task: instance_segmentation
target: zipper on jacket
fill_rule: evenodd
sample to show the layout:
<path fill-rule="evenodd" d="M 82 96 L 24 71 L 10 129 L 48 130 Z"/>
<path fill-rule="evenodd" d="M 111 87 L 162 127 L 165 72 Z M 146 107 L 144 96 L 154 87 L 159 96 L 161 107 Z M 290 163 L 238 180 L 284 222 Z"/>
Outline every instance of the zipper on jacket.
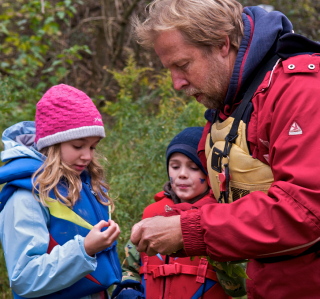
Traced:
<path fill-rule="evenodd" d="M 98 205 L 97 193 L 94 191 L 89 183 L 85 182 L 84 184 L 86 185 L 90 192 L 94 197 L 95 200 L 91 200 L 92 198 L 92 196 L 89 197 L 92 203 L 92 205 L 96 213 L 96 215 L 98 218 L 98 223 L 101 220 L 103 220 L 103 216 Z"/>

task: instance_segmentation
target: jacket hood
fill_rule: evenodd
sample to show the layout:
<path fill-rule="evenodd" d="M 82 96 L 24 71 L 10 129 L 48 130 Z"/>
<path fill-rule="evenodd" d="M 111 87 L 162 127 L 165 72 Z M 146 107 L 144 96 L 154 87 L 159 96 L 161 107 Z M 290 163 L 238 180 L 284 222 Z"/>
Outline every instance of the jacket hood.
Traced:
<path fill-rule="evenodd" d="M 292 24 L 286 16 L 280 12 L 276 11 L 268 12 L 262 8 L 257 6 L 250 7 L 245 7 L 243 11 L 242 17 L 244 25 L 244 35 L 240 44 L 228 90 L 225 100 L 224 110 L 220 112 L 220 118 L 225 119 L 232 113 L 242 99 L 243 96 L 250 83 L 255 76 L 260 66 L 270 59 L 276 52 L 277 43 L 279 38 L 285 34 L 292 32 Z M 210 118 L 210 113 L 205 114 Z"/>
<path fill-rule="evenodd" d="M 25 121 L 16 124 L 8 128 L 3 132 L 2 137 L 2 141 L 4 145 L 4 149 L 1 153 L 1 161 L 6 162 L 12 159 L 20 158 L 24 158 L 29 157 L 42 161 L 46 158 L 39 152 L 38 152 L 34 143 L 35 137 L 35 121 Z"/>
<path fill-rule="evenodd" d="M 17 188 L 21 188 L 29 190 L 32 190 L 32 185 L 31 176 L 42 164 L 45 156 L 38 152 L 34 146 L 35 126 L 34 122 L 30 121 L 25 121 L 12 126 L 7 129 L 3 132 L 2 140 L 4 144 L 4 151 L 1 152 L 1 160 L 7 163 L 0 168 L 0 184 L 5 184 L 0 192 L 0 212 Z"/>

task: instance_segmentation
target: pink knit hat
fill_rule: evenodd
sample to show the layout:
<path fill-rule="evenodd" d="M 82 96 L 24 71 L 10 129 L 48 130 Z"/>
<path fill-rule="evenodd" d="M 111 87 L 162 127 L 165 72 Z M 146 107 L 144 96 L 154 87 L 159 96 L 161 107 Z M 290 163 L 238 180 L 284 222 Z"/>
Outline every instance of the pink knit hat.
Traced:
<path fill-rule="evenodd" d="M 36 130 L 36 137 L 35 141 L 39 150 L 45 147 L 72 140 L 81 138 L 94 136 L 105 137 L 105 132 L 101 116 L 91 99 L 83 92 L 71 86 L 61 84 L 52 87 L 46 92 L 37 104 L 36 117 L 35 116 Z"/>

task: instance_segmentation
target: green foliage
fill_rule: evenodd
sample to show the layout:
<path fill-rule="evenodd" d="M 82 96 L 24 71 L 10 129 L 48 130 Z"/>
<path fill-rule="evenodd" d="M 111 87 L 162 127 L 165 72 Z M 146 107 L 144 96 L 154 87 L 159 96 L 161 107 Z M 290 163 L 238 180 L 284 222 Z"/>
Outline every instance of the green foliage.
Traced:
<path fill-rule="evenodd" d="M 35 106 L 36 102 L 40 99 L 41 95 L 40 91 L 31 88 L 26 85 L 23 81 L 17 80 L 11 77 L 3 76 L 0 73 L 0 117 L 1 121 L 0 124 L 0 130 L 1 132 L 7 127 L 21 121 L 30 120 L 34 119 L 35 110 Z"/>
<path fill-rule="evenodd" d="M 289 18 L 293 25 L 296 33 L 304 35 L 311 39 L 316 41 L 320 41 L 320 1 L 306 0 L 246 0 L 239 0 L 240 3 L 245 6 L 258 5 L 262 4 L 269 5 L 273 6 L 274 10 L 281 11 Z"/>
<path fill-rule="evenodd" d="M 7 272 L 3 256 L 3 251 L 0 245 L 0 292 L 1 296 L 0 298 L 7 299 L 11 299 L 12 297 L 11 291 L 9 287 Z"/>
<path fill-rule="evenodd" d="M 2 4 L 2 10 L 0 16 L 0 51 L 1 55 L 0 70 L 3 74 L 9 75 L 14 77 L 18 80 L 23 80 L 31 85 L 35 87 L 44 89 L 61 81 L 70 71 L 73 62 L 82 58 L 80 54 L 81 51 L 89 53 L 89 49 L 87 45 L 70 45 L 64 44 L 61 38 L 65 29 L 71 26 L 71 19 L 76 11 L 75 5 L 82 3 L 79 0 L 72 4 L 69 0 L 60 1 L 54 3 L 50 1 L 35 1 L 18 0 L 16 1 L 4 1 Z"/>
<path fill-rule="evenodd" d="M 205 122 L 203 117 L 204 107 L 196 103 L 181 97 L 171 88 L 171 80 L 167 71 L 156 75 L 151 74 L 152 70 L 148 68 L 138 68 L 132 58 L 129 58 L 127 67 L 121 72 L 111 70 L 121 87 L 116 103 L 108 102 L 103 111 L 114 116 L 114 126 L 107 128 L 107 137 L 103 140 L 102 151 L 109 161 L 106 167 L 111 188 L 110 193 L 112 197 L 116 199 L 116 209 L 113 217 L 120 226 L 122 231 L 119 242 L 119 252 L 122 259 L 124 257 L 123 248 L 130 236 L 131 227 L 140 220 L 144 208 L 153 201 L 154 194 L 162 190 L 163 185 L 168 179 L 167 175 L 165 154 L 167 146 L 172 138 L 183 129 L 188 126 L 203 126 Z"/>
<path fill-rule="evenodd" d="M 247 279 L 249 279 L 249 278 L 246 273 L 245 269 L 246 267 L 246 262 L 247 264 L 248 260 L 237 261 L 233 262 L 219 262 L 215 261 L 208 257 L 206 257 L 210 264 L 214 266 L 215 268 L 219 270 L 223 270 L 227 275 L 234 278 L 239 277 Z"/>

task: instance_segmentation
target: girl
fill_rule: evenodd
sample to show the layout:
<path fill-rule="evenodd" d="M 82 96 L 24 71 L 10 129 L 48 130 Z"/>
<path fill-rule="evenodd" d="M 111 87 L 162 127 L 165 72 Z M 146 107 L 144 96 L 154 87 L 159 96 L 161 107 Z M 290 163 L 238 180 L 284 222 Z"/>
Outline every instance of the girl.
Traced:
<path fill-rule="evenodd" d="M 100 113 L 87 95 L 71 86 L 60 84 L 49 89 L 37 104 L 35 122 L 27 121 L 19 123 L 5 130 L 3 136 L 4 150 L 1 154 L 2 161 L 7 163 L 0 168 L 0 184 L 5 183 L 0 195 L 0 237 L 4 252 L 8 274 L 14 298 L 87 298 L 107 298 L 106 288 L 121 281 L 121 270 L 116 251 L 116 240 L 120 232 L 118 225 L 109 218 L 109 209 L 113 210 L 114 204 L 107 192 L 108 186 L 105 182 L 102 167 L 98 164 L 94 151 L 102 137 L 106 137 Z"/>

